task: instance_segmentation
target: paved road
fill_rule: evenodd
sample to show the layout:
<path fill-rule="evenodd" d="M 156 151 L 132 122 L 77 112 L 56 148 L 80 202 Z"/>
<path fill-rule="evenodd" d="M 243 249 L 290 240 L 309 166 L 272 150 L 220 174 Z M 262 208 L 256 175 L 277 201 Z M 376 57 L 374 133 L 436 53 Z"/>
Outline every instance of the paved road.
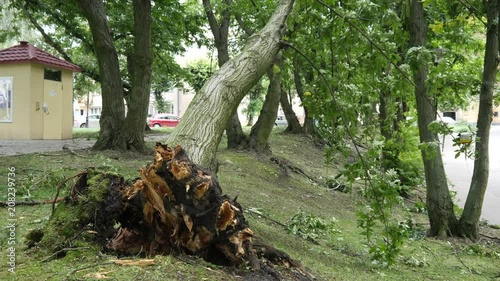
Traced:
<path fill-rule="evenodd" d="M 0 140 L 0 156 L 6 156 L 20 154 L 27 154 L 32 153 L 60 151 L 66 148 L 73 150 L 84 149 L 92 147 L 96 140 L 89 140 L 82 138 L 77 139 L 63 140 Z M 147 141 L 166 141 L 167 135 L 165 134 L 146 135 L 145 139 Z"/>
<path fill-rule="evenodd" d="M 487 220 L 492 224 L 496 224 L 500 225 L 500 125 L 492 126 L 490 133 L 490 166 L 489 179 L 482 210 L 482 218 Z M 449 189 L 457 191 L 456 199 L 458 200 L 457 204 L 462 207 L 465 203 L 467 195 L 469 190 L 473 172 L 474 162 L 472 159 L 467 159 L 462 155 L 457 159 L 455 159 L 455 153 L 452 144 L 451 136 L 448 136 L 445 141 L 445 147 L 443 153 L 443 159 L 447 175 L 451 184 Z"/>

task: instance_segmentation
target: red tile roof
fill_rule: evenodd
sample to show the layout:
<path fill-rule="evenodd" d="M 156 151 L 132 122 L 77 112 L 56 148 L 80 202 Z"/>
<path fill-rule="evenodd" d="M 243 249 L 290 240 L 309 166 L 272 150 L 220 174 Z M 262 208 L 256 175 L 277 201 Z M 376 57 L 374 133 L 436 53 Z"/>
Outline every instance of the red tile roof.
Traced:
<path fill-rule="evenodd" d="M 0 64 L 6 64 L 17 63 L 30 62 L 42 64 L 48 66 L 69 70 L 76 72 L 80 72 L 82 70 L 79 66 L 58 58 L 44 51 L 33 46 L 28 44 L 29 43 L 21 40 L 20 44 L 6 49 L 0 50 Z"/>

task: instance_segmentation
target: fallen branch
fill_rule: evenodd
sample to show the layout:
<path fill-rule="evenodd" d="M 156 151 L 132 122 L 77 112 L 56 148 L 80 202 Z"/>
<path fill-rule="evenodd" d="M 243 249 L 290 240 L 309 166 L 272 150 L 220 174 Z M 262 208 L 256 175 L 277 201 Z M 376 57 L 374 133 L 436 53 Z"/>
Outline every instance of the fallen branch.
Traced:
<path fill-rule="evenodd" d="M 112 265 L 115 264 L 114 261 L 107 261 L 109 262 L 97 263 L 90 265 L 81 267 L 74 269 L 66 274 L 66 277 L 68 277 L 73 274 L 80 271 L 91 268 L 98 266 L 108 265 Z"/>
<path fill-rule="evenodd" d="M 44 262 L 49 260 L 53 257 L 65 252 L 71 251 L 84 250 L 89 249 L 89 247 L 78 247 L 76 248 L 64 248 L 60 250 L 57 251 L 51 255 L 41 260 L 40 262 Z"/>
<path fill-rule="evenodd" d="M 288 170 L 290 170 L 295 173 L 303 176 L 307 178 L 311 181 L 317 184 L 322 185 L 323 183 L 319 181 L 315 178 L 309 175 L 300 168 L 294 165 L 289 161 L 287 159 L 281 158 L 275 156 L 271 156 L 273 157 L 270 157 L 270 161 L 278 165 L 283 171 L 286 176 L 288 176 Z"/>
<path fill-rule="evenodd" d="M 54 213 L 55 207 L 55 203 L 59 202 L 57 201 L 59 196 L 60 190 L 62 186 L 71 179 L 82 176 L 83 175 L 87 173 L 87 171 L 86 170 L 77 174 L 65 179 L 65 180 L 58 185 L 55 197 L 52 203 L 52 216 Z"/>
<path fill-rule="evenodd" d="M 47 204 L 52 204 L 60 202 L 64 200 L 64 198 L 58 198 L 54 200 L 36 201 L 18 201 L 14 202 L 14 204 L 11 202 L 0 202 L 0 207 L 7 207 L 10 205 L 8 204 L 15 206 L 33 206 Z"/>

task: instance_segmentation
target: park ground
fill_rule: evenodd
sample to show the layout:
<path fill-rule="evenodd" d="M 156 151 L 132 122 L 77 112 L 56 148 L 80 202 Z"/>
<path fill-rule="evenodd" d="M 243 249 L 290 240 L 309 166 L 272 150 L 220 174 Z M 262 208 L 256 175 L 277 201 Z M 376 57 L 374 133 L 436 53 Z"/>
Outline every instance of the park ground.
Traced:
<path fill-rule="evenodd" d="M 286 134 L 277 128 L 272 137 L 271 144 L 274 158 L 241 151 L 230 151 L 225 149 L 223 140 L 218 157 L 220 165 L 218 179 L 223 191 L 231 197 L 237 196 L 244 209 L 251 228 L 259 239 L 287 253 L 294 259 L 301 261 L 308 278 L 320 280 L 500 280 L 500 233 L 497 226 L 492 226 L 485 223 L 482 227 L 483 237 L 476 243 L 459 239 L 437 240 L 425 236 L 428 224 L 424 209 L 425 195 L 420 187 L 415 188 L 410 199 L 405 202 L 411 213 L 415 222 L 395 264 L 388 268 L 371 260 L 366 239 L 357 226 L 356 212 L 362 209 L 365 202 L 356 190 L 346 193 L 330 188 L 324 182 L 338 174 L 342 161 L 326 165 L 323 160 L 323 150 L 313 139 L 303 136 Z M 0 280 L 94 280 L 106 278 L 110 280 L 260 280 L 245 268 L 227 268 L 214 265 L 193 257 L 179 256 L 154 257 L 152 261 L 145 262 L 147 257 L 118 257 L 97 247 L 76 245 L 61 258 L 54 256 L 41 256 L 32 250 L 26 250 L 25 237 L 30 230 L 41 228 L 47 223 L 51 213 L 51 203 L 32 206 L 16 206 L 13 227 L 6 208 L 1 209 L 4 215 L 0 217 Z M 16 201 L 35 201 L 52 200 L 60 183 L 65 179 L 88 167 L 99 167 L 116 172 L 131 180 L 138 176 L 137 170 L 152 161 L 152 156 L 129 152 L 123 153 L 113 151 L 95 152 L 70 145 L 58 150 L 0 157 L 0 186 L 7 186 L 9 169 L 15 168 Z M 323 221 L 334 227 L 335 231 L 327 233 L 314 232 L 318 229 L 297 220 L 301 216 Z M 121 259 L 138 261 L 137 265 L 119 265 L 115 261 Z M 10 272 L 9 256 L 15 254 L 15 273 Z M 80 133 L 81 141 L 94 138 L 92 134 Z M 2 189 L 0 201 L 9 201 L 9 195 Z M 287 280 L 286 271 L 293 270 L 282 267 L 282 280 Z M 288 231 L 291 225 L 299 226 L 302 231 Z M 156 139 L 149 139 L 148 145 L 152 148 Z M 69 187 L 71 181 L 62 188 L 62 195 Z M 15 243 L 9 246 L 9 239 L 13 234 Z M 301 170 L 288 169 L 287 165 Z M 399 210 L 394 210 L 397 219 Z"/>

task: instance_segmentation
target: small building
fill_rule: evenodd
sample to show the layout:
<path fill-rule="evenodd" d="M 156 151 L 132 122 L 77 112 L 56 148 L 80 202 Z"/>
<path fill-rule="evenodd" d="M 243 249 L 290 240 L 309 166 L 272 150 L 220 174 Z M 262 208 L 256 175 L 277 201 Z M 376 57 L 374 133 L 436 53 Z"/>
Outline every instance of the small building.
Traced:
<path fill-rule="evenodd" d="M 20 44 L 0 51 L 0 140 L 43 139 L 67 139 L 72 138 L 73 117 L 73 72 L 80 72 L 80 67 L 52 55 L 21 40 Z"/>

